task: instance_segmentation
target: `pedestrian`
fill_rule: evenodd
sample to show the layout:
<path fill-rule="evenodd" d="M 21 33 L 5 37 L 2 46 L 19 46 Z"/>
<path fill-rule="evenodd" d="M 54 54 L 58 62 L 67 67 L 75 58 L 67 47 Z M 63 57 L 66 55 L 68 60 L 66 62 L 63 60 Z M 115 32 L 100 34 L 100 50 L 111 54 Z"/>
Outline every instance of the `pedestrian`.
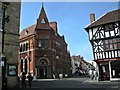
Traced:
<path fill-rule="evenodd" d="M 22 87 L 26 87 L 26 76 L 24 71 L 22 74 L 22 78 L 21 76 L 22 80 Z"/>
<path fill-rule="evenodd" d="M 98 77 L 97 73 L 96 69 L 95 71 L 94 69 L 94 80 L 97 80 L 97 75 Z"/>
<path fill-rule="evenodd" d="M 55 79 L 55 74 L 53 74 L 53 79 Z"/>
<path fill-rule="evenodd" d="M 94 74 L 92 68 L 91 70 L 90 68 L 89 73 L 91 80 L 93 80 Z"/>
<path fill-rule="evenodd" d="M 31 83 L 33 79 L 33 78 L 29 72 L 27 77 L 28 79 L 28 84 L 31 89 Z"/>

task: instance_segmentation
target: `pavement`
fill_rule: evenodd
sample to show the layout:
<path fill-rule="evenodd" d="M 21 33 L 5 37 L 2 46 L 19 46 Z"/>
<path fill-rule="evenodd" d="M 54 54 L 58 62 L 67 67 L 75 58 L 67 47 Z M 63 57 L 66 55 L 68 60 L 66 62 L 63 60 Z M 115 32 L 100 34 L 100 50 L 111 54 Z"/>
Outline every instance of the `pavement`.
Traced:
<path fill-rule="evenodd" d="M 117 88 L 117 90 L 120 90 L 120 89 L 118 89 L 120 85 L 120 82 L 118 81 L 110 82 L 112 81 L 102 81 L 92 80 L 88 77 L 74 77 L 76 78 L 71 78 L 55 79 L 39 79 L 33 80 L 32 88 L 30 88 L 29 89 L 28 84 L 26 88 L 22 88 L 21 85 L 21 83 L 19 83 L 19 85 L 15 87 L 9 88 L 4 89 L 7 90 L 54 90 L 54 89 L 56 90 L 56 88 L 59 89 L 64 90 L 65 87 L 65 90 L 67 89 L 71 90 L 72 89 L 74 90 L 82 88 L 83 89 L 84 87 L 84 90 L 87 90 L 91 88 L 94 90 L 95 89 L 97 90 L 102 88 L 102 90 L 104 90 L 105 87 L 105 90 L 111 90 L 111 89 L 113 90 Z"/>

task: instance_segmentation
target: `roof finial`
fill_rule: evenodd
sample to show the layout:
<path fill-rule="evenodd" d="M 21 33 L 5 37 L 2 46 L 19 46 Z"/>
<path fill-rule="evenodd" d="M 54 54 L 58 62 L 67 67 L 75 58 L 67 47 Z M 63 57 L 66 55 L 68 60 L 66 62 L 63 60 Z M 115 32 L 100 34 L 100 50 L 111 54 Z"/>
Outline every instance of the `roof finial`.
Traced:
<path fill-rule="evenodd" d="M 42 7 L 44 7 L 44 3 L 42 1 Z"/>

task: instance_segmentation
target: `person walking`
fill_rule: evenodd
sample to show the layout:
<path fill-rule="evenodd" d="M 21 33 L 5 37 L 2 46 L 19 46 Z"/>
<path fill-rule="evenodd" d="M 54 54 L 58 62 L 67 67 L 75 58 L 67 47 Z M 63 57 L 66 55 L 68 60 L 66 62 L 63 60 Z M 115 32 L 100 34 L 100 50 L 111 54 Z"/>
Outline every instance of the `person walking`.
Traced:
<path fill-rule="evenodd" d="M 97 80 L 97 72 L 98 71 L 94 70 L 94 80 Z"/>
<path fill-rule="evenodd" d="M 93 80 L 94 76 L 93 70 L 91 69 L 90 68 L 89 73 L 91 80 Z"/>
<path fill-rule="evenodd" d="M 24 71 L 22 74 L 22 78 L 21 76 L 22 80 L 21 78 L 22 82 L 22 87 L 25 87 L 26 89 L 26 76 Z"/>
<path fill-rule="evenodd" d="M 27 77 L 28 79 L 28 84 L 31 89 L 31 83 L 33 79 L 33 78 L 29 72 Z"/>

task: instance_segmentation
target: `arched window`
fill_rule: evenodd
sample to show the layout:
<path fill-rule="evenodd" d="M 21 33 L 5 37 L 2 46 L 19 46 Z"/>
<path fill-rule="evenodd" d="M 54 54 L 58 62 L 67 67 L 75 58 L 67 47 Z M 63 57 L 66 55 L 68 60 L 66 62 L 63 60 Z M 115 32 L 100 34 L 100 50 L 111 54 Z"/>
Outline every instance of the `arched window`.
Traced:
<path fill-rule="evenodd" d="M 20 52 L 22 52 L 22 43 L 20 46 Z"/>
<path fill-rule="evenodd" d="M 20 63 L 21 72 L 23 72 L 23 59 L 21 59 L 21 65 Z"/>
<path fill-rule="evenodd" d="M 28 43 L 26 43 L 26 52 L 28 49 Z"/>
<path fill-rule="evenodd" d="M 23 51 L 25 51 L 25 48 L 26 46 L 24 42 L 23 47 Z"/>
<path fill-rule="evenodd" d="M 27 59 L 25 59 L 25 73 L 27 73 Z"/>

